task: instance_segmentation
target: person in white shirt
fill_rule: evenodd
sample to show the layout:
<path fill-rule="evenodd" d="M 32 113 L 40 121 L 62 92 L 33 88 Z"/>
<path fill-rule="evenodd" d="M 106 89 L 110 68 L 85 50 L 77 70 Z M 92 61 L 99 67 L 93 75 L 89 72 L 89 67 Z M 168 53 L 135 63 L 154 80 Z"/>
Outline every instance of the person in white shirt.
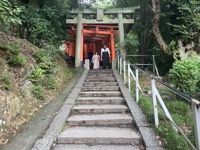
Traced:
<path fill-rule="evenodd" d="M 101 59 L 103 62 L 103 69 L 106 69 L 108 66 L 109 62 L 110 52 L 109 48 L 105 45 L 104 46 L 101 50 Z"/>

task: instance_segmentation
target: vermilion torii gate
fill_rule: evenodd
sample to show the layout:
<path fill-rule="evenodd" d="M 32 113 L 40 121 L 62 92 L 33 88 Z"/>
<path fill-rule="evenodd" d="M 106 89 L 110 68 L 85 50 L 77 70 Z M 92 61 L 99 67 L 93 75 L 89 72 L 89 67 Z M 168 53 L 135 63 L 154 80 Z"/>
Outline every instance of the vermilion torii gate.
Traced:
<path fill-rule="evenodd" d="M 82 10 L 84 11 L 73 10 L 68 13 L 71 15 L 75 15 L 75 19 L 66 19 L 66 23 L 71 25 L 70 36 L 70 40 L 68 43 L 68 47 L 66 50 L 69 56 L 75 56 L 75 67 L 80 67 L 82 63 L 81 63 L 87 56 L 88 51 L 99 52 L 99 54 L 102 47 L 104 43 L 105 44 L 109 47 L 111 52 L 111 56 L 110 61 L 112 62 L 116 59 L 115 56 L 115 46 L 114 37 L 119 34 L 119 40 L 121 45 L 124 41 L 124 24 L 132 24 L 134 23 L 134 19 L 128 19 L 124 16 L 126 16 L 130 18 L 133 18 L 130 16 L 134 14 L 136 9 L 139 9 L 139 7 L 132 7 L 130 8 L 111 9 L 105 10 L 101 9 L 93 10 Z M 121 49 L 120 53 L 124 55 L 125 55 L 125 51 Z"/>

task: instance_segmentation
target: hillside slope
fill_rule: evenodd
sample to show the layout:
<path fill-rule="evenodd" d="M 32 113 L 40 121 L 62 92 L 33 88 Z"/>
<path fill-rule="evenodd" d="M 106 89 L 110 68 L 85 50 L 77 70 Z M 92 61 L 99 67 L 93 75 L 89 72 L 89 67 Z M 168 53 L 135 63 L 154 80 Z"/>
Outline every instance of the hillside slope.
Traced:
<path fill-rule="evenodd" d="M 19 39 L 11 36 L 9 36 L 2 32 L 0 32 L 0 98 L 0 145 L 6 144 L 9 140 L 8 136 L 13 136 L 19 131 L 21 126 L 28 121 L 34 114 L 36 112 L 46 104 L 50 102 L 56 95 L 59 90 L 72 78 L 74 73 L 73 69 L 69 69 L 66 65 L 64 60 L 59 54 L 54 54 L 54 58 L 50 53 L 35 46 L 29 42 L 23 39 Z"/>

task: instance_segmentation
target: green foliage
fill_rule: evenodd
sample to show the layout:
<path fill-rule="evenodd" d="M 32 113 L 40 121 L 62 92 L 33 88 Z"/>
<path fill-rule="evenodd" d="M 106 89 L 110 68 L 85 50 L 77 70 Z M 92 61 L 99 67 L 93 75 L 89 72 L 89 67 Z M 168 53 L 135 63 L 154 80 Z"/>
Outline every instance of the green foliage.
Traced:
<path fill-rule="evenodd" d="M 23 12 L 23 7 L 12 7 L 12 6 L 8 0 L 1 0 L 0 3 L 0 29 L 3 30 L 7 29 L 9 28 L 11 24 L 21 24 L 21 19 L 19 18 L 19 14 Z"/>
<path fill-rule="evenodd" d="M 185 139 L 184 140 L 183 136 L 176 132 L 172 126 L 168 121 L 166 121 L 165 117 L 163 114 L 159 113 L 159 127 L 155 129 L 159 136 L 161 136 L 164 146 L 166 150 L 187 150 L 191 149 L 189 145 Z M 192 117 L 191 110 L 187 103 L 181 101 L 167 100 L 169 101 L 165 101 L 165 103 L 176 124 L 178 124 L 180 128 L 181 127 L 186 126 L 190 128 L 188 129 L 192 128 L 190 132 L 187 133 L 187 137 L 194 143 L 194 130 L 192 122 L 193 122 Z M 143 111 L 143 112 L 147 118 L 148 121 L 153 125 L 154 125 L 154 119 L 153 106 L 152 102 L 145 97 L 140 97 L 139 104 Z"/>
<path fill-rule="evenodd" d="M 186 141 L 181 135 L 177 134 L 173 128 L 169 123 L 163 122 L 163 124 L 162 122 L 157 130 L 158 131 L 160 136 L 162 137 L 164 146 L 166 150 L 189 150 L 191 149 L 189 145 L 188 145 Z"/>
<path fill-rule="evenodd" d="M 49 75 L 45 76 L 45 77 L 43 81 L 43 86 L 45 86 L 45 88 L 50 89 L 56 89 L 57 85 L 56 87 L 56 81 L 54 76 L 52 75 Z"/>
<path fill-rule="evenodd" d="M 27 62 L 25 57 L 21 55 L 13 55 L 12 54 L 11 59 L 8 63 L 13 66 L 20 67 L 25 65 L 26 63 Z"/>
<path fill-rule="evenodd" d="M 38 83 L 42 81 L 44 77 L 45 70 L 41 69 L 40 67 L 36 66 L 35 70 L 32 72 L 29 78 L 29 80 L 33 82 L 34 83 Z"/>
<path fill-rule="evenodd" d="M 173 5 L 177 5 L 177 10 L 178 8 L 179 15 L 177 18 L 177 22 L 173 24 L 171 24 L 174 29 L 174 34 L 181 36 L 181 38 L 185 39 L 189 39 L 196 40 L 195 38 L 199 37 L 200 21 L 200 2 L 198 1 L 190 0 L 187 2 L 174 2 Z"/>
<path fill-rule="evenodd" d="M 45 62 L 45 61 L 49 61 L 50 58 L 49 55 L 45 49 L 41 49 L 36 53 L 35 53 L 34 57 L 38 63 Z"/>
<path fill-rule="evenodd" d="M 199 89 L 198 84 L 200 81 L 200 58 L 196 57 L 198 58 L 189 58 L 182 60 L 177 61 L 173 64 L 173 68 L 170 70 L 169 75 L 170 80 L 177 88 L 186 93 L 190 95 L 190 96 L 194 96 L 194 95 Z"/>
<path fill-rule="evenodd" d="M 51 52 L 50 54 L 47 50 L 43 49 L 41 49 L 41 50 L 37 52 L 34 56 L 36 60 L 39 64 L 38 65 L 41 69 L 45 70 L 45 73 L 55 73 L 55 70 L 57 66 L 57 64 L 55 60 L 55 54 Z"/>
<path fill-rule="evenodd" d="M 114 6 L 116 6 L 116 1 L 114 0 L 97 0 L 96 2 L 92 4 L 92 8 L 103 8 L 101 9 L 112 8 Z"/>
<path fill-rule="evenodd" d="M 16 44 L 4 43 L 6 42 L 0 41 L 0 50 L 7 51 L 12 54 L 14 55 L 19 54 L 21 50 L 19 46 Z"/>
<path fill-rule="evenodd" d="M 39 3 L 35 2 L 37 3 L 28 2 L 28 4 L 26 8 L 25 13 L 21 15 L 21 17 L 24 27 L 28 30 L 29 34 L 28 33 L 28 38 L 30 41 L 38 46 L 42 47 L 45 43 L 56 43 L 66 38 L 66 34 L 65 29 L 66 31 L 66 25 L 65 21 L 67 12 L 69 5 L 68 6 L 69 1 L 57 0 L 50 0 L 48 1 L 42 1 Z"/>
<path fill-rule="evenodd" d="M 44 95 L 44 88 L 42 86 L 38 85 L 39 86 L 33 86 L 32 91 L 33 96 L 38 99 L 43 100 L 44 100 L 45 96 Z"/>
<path fill-rule="evenodd" d="M 3 90 L 10 90 L 11 88 L 11 76 L 8 74 L 4 74 L 0 76 L 0 89 Z"/>

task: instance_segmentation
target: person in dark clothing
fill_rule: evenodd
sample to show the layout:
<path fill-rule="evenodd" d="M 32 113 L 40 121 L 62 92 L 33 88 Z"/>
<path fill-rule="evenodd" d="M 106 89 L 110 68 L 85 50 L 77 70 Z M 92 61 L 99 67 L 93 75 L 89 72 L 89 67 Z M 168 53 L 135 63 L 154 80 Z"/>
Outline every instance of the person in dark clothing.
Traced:
<path fill-rule="evenodd" d="M 108 68 L 110 53 L 110 52 L 109 48 L 105 45 L 104 46 L 101 50 L 101 59 L 103 62 L 103 69 L 104 69 Z"/>
<path fill-rule="evenodd" d="M 91 62 L 93 55 L 93 53 L 90 49 L 90 52 L 88 52 L 88 58 Z"/>

